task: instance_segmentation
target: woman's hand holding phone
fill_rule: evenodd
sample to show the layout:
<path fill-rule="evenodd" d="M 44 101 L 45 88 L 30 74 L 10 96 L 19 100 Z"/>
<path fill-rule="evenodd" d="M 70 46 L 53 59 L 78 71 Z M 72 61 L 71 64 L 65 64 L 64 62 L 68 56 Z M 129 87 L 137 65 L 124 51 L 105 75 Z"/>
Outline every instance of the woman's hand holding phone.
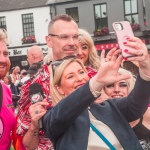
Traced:
<path fill-rule="evenodd" d="M 119 47 L 122 51 L 122 56 L 125 58 L 134 56 L 135 55 L 131 55 L 130 53 L 127 53 L 128 49 L 134 49 L 134 47 L 127 47 L 129 46 L 125 44 L 128 40 L 129 38 L 134 37 L 134 36 L 130 23 L 127 21 L 124 21 L 120 22 L 114 22 L 112 26 L 113 26 L 113 28 L 117 37 L 117 39 Z"/>
<path fill-rule="evenodd" d="M 124 58 L 125 60 L 130 61 L 138 61 L 139 63 L 140 68 L 143 69 L 149 69 L 150 71 L 150 60 L 147 48 L 145 44 L 138 38 L 136 37 L 131 37 L 133 38 L 128 38 L 127 42 L 123 44 L 129 47 L 133 48 L 134 49 L 130 49 L 130 48 L 126 50 L 126 54 L 127 53 L 131 55 L 133 55 L 133 56 L 128 58 Z"/>
<path fill-rule="evenodd" d="M 127 21 L 124 21 L 120 22 L 115 22 L 113 23 L 113 27 L 117 37 L 118 43 L 119 46 L 122 51 L 122 55 L 126 61 L 138 61 L 140 69 L 145 75 L 150 77 L 150 59 L 146 45 L 138 38 L 134 36 L 130 23 Z"/>

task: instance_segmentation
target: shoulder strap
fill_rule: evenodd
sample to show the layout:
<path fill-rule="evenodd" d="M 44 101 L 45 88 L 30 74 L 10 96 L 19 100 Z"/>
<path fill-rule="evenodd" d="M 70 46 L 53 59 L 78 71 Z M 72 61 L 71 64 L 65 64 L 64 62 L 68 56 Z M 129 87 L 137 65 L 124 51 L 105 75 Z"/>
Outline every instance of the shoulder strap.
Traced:
<path fill-rule="evenodd" d="M 103 137 L 105 136 L 99 131 L 97 129 L 91 122 L 90 125 L 90 126 L 95 133 L 101 138 L 110 149 L 111 150 L 116 150 L 116 148 L 105 138 L 107 137 Z"/>
<path fill-rule="evenodd" d="M 0 112 L 1 110 L 2 106 L 2 102 L 3 98 L 2 100 L 3 97 L 2 86 L 0 82 Z"/>

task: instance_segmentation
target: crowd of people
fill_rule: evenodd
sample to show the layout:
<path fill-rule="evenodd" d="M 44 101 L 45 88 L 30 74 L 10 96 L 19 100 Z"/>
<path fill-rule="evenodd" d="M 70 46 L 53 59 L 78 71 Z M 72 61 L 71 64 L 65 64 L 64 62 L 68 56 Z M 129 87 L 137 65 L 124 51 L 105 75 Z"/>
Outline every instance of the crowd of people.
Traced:
<path fill-rule="evenodd" d="M 127 53 L 135 55 L 133 57 L 125 58 L 126 62 L 121 54 L 122 49 L 112 48 L 106 55 L 103 49 L 99 57 L 95 48 L 94 43 L 89 33 L 84 29 L 79 29 L 77 23 L 68 15 L 62 14 L 54 17 L 50 22 L 48 28 L 48 34 L 45 39 L 48 46 L 51 50 L 44 58 L 41 48 L 36 45 L 29 48 L 27 52 L 27 59 L 30 65 L 28 70 L 20 70 L 19 65 L 10 69 L 10 63 L 7 46 L 7 34 L 5 30 L 0 29 L 0 149 L 7 150 L 11 149 L 20 150 L 110 150 L 150 150 L 150 110 L 149 106 L 150 102 L 150 57 L 145 44 L 138 37 L 130 37 L 124 44 L 129 47 Z M 136 73 L 125 66 L 125 62 L 136 63 Z M 134 48 L 131 51 L 130 47 Z"/>

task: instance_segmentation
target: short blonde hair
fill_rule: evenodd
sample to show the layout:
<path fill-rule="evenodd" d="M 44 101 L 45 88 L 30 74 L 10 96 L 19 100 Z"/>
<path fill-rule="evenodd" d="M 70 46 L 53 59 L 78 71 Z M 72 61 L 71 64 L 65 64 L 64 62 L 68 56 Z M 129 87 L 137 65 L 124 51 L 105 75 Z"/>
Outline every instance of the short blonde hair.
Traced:
<path fill-rule="evenodd" d="M 73 58 L 69 58 L 71 59 L 67 59 L 62 62 L 59 66 L 56 66 L 54 71 L 55 73 L 53 74 L 52 66 L 51 69 L 49 67 L 50 71 L 50 86 L 51 96 L 53 101 L 53 105 L 55 105 L 63 98 L 65 97 L 59 93 L 56 88 L 56 84 L 58 87 L 61 83 L 61 78 L 65 68 L 70 64 L 74 62 L 76 62 L 81 65 L 81 67 L 85 70 L 83 71 L 87 72 L 85 67 L 81 60 Z"/>
<path fill-rule="evenodd" d="M 5 29 L 1 28 L 0 29 L 0 41 L 4 41 L 7 46 L 8 44 L 8 40 L 7 31 Z"/>
<path fill-rule="evenodd" d="M 128 88 L 128 94 L 131 92 L 134 87 L 136 79 L 134 78 L 132 73 L 129 71 L 125 69 L 121 68 L 119 68 L 118 73 L 122 75 L 128 75 L 131 77 L 128 79 L 126 79 L 127 84 Z"/>
<path fill-rule="evenodd" d="M 94 44 L 93 40 L 91 36 L 87 31 L 83 29 L 79 29 L 79 34 L 83 35 L 80 37 L 80 43 L 87 44 L 89 49 L 89 54 L 88 59 L 85 65 L 86 66 L 92 67 L 94 69 L 98 70 L 100 66 L 100 59 L 98 53 L 97 55 L 97 51 Z"/>
<path fill-rule="evenodd" d="M 131 92 L 134 87 L 136 79 L 134 78 L 132 73 L 129 71 L 125 69 L 121 68 L 119 68 L 118 73 L 121 75 L 128 75 L 131 77 L 128 79 L 126 79 L 126 81 L 128 89 L 128 94 Z M 105 93 L 105 88 L 103 88 L 103 89 Z"/>

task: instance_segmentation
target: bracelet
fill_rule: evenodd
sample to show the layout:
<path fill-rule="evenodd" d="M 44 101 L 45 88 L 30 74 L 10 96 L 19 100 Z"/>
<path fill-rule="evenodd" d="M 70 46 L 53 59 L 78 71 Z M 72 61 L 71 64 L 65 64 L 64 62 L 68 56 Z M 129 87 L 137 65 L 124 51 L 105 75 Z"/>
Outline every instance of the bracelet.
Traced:
<path fill-rule="evenodd" d="M 90 79 L 89 84 L 90 90 L 94 97 L 96 98 L 100 96 L 101 94 L 101 92 L 97 91 L 93 91 L 93 88 L 91 80 Z"/>

